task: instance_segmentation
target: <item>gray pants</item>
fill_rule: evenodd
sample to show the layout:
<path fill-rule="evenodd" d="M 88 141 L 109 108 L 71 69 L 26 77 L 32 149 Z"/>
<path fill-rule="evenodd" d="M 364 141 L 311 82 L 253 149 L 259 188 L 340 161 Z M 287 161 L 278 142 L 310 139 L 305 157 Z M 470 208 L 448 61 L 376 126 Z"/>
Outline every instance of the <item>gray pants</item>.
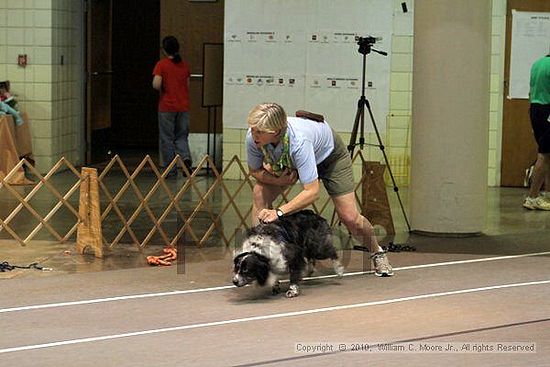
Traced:
<path fill-rule="evenodd" d="M 189 132 L 189 112 L 158 112 L 159 130 L 159 144 L 162 162 L 164 168 L 170 164 L 177 154 L 184 160 L 191 160 L 191 154 L 189 148 L 188 138 Z"/>

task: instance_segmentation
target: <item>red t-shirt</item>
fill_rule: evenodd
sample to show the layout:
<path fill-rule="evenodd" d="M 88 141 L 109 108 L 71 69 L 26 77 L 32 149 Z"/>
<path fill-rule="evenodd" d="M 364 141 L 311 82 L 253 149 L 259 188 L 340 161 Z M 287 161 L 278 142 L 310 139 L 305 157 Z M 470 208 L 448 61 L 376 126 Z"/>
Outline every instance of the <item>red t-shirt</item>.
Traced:
<path fill-rule="evenodd" d="M 175 63 L 169 58 L 164 58 L 157 62 L 153 71 L 153 75 L 158 75 L 162 77 L 162 85 L 158 107 L 159 112 L 184 112 L 189 110 L 189 90 L 188 83 L 190 75 L 190 68 L 188 63 L 183 60 L 179 63 Z"/>

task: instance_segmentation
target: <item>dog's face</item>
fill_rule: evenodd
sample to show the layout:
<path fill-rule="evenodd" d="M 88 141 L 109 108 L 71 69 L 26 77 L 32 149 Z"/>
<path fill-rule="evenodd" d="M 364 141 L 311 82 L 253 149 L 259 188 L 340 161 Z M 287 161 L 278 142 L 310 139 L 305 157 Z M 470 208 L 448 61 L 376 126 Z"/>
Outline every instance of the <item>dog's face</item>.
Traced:
<path fill-rule="evenodd" d="M 250 283 L 257 281 L 259 285 L 264 285 L 269 275 L 269 260 L 263 256 L 253 252 L 245 252 L 238 255 L 234 258 L 233 283 L 236 287 L 241 287 Z"/>

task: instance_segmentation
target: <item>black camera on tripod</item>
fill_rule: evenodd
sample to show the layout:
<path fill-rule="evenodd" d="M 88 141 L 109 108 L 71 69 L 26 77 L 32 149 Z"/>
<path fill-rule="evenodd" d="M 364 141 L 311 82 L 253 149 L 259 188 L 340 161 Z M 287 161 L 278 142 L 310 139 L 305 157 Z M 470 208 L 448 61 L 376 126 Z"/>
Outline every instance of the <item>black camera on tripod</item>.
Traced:
<path fill-rule="evenodd" d="M 364 55 L 369 54 L 371 50 L 373 45 L 378 41 L 382 40 L 382 38 L 380 37 L 376 37 L 368 36 L 364 37 L 356 36 L 356 40 L 358 45 L 359 45 L 359 53 L 363 54 Z"/>
<path fill-rule="evenodd" d="M 363 37 L 356 36 L 356 38 L 357 44 L 361 46 L 369 44 L 371 45 L 376 43 L 381 38 L 369 36 Z"/>

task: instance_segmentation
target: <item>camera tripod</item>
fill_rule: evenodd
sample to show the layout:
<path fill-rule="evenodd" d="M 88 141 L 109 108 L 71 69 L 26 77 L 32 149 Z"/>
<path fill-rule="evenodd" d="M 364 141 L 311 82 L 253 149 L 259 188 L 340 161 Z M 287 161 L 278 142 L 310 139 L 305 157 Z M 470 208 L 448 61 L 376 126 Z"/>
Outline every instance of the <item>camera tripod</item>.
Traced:
<path fill-rule="evenodd" d="M 359 51 L 362 55 L 362 93 L 357 105 L 357 111 L 355 117 L 354 125 L 351 134 L 348 150 L 352 158 L 356 146 L 359 145 L 362 150 L 365 144 L 364 131 L 365 107 L 368 112 L 377 137 L 378 145 L 377 145 L 381 151 L 393 185 L 393 190 L 396 194 L 400 205 L 401 210 L 409 232 L 411 232 L 410 224 L 407 216 L 399 193 L 399 189 L 397 185 L 387 157 L 375 119 L 368 100 L 365 95 L 366 58 L 366 57 L 372 50 L 384 56 L 388 56 L 386 52 L 377 50 L 371 47 L 376 42 L 376 38 L 372 37 L 360 37 L 357 43 L 359 46 Z M 358 145 L 356 141 L 359 127 L 361 133 Z"/>

